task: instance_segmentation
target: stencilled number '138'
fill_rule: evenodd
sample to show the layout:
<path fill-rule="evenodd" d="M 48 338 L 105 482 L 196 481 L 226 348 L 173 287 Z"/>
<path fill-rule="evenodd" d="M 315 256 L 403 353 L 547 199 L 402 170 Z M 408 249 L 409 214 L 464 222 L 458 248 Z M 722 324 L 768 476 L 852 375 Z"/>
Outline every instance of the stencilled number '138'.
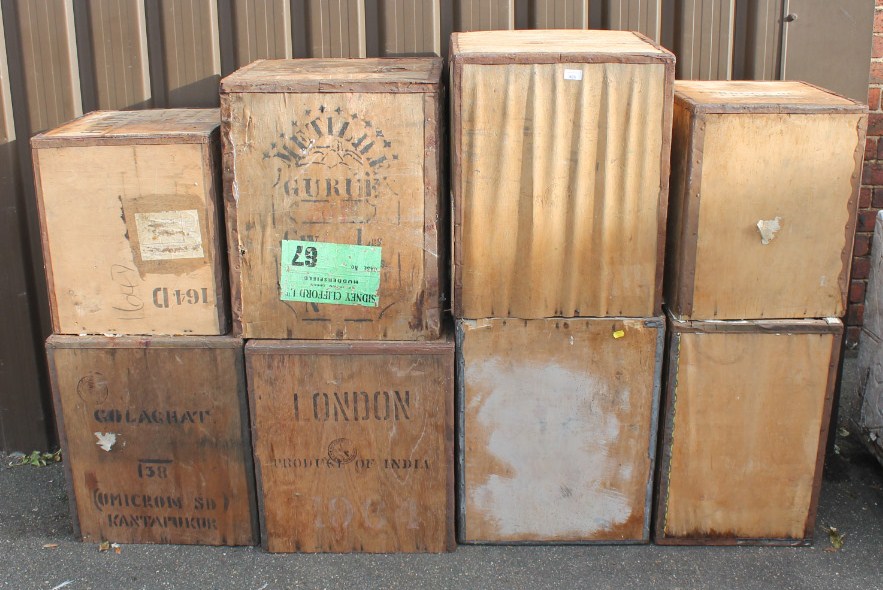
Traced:
<path fill-rule="evenodd" d="M 300 245 L 298 245 L 292 260 L 292 266 L 298 266 L 315 267 L 317 263 L 317 248 L 311 246 L 304 248 Z M 302 253 L 306 260 L 301 260 Z"/>

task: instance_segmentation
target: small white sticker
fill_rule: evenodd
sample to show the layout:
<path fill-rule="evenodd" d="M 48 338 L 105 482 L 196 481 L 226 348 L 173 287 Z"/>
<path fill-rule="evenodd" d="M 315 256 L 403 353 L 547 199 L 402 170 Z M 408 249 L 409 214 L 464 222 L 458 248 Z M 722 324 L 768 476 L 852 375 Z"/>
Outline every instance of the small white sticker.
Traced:
<path fill-rule="evenodd" d="M 177 211 L 164 211 L 145 213 L 135 213 L 135 219 L 142 260 L 162 260 L 196 258 L 204 258 L 204 253 L 197 210 L 179 210 Z"/>
<path fill-rule="evenodd" d="M 564 69 L 564 80 L 572 80 L 581 81 L 583 78 L 583 71 L 578 69 Z"/>

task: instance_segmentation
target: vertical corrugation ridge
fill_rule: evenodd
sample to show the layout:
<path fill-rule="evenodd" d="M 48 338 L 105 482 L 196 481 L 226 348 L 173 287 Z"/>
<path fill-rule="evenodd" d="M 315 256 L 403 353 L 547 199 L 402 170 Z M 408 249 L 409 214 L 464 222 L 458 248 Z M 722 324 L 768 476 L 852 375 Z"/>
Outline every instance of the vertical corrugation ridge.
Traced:
<path fill-rule="evenodd" d="M 602 115 L 611 109 L 609 65 L 603 69 L 598 107 L 597 132 L 597 164 L 593 200 L 591 252 L 592 258 L 597 260 L 600 253 L 604 251 L 603 237 L 606 231 L 605 206 L 606 196 L 612 192 L 611 179 L 615 174 L 609 154 L 610 145 L 615 139 L 610 137 L 609 118 Z M 605 293 L 608 280 L 608 264 L 591 264 L 596 273 L 595 277 L 584 277 L 592 286 L 587 288 L 601 315 L 608 315 L 607 301 L 597 295 Z"/>
<path fill-rule="evenodd" d="M 524 157 L 523 150 L 524 134 L 522 128 L 526 121 L 526 97 L 519 92 L 508 92 L 513 82 L 515 71 L 509 68 L 506 73 L 506 82 L 501 90 L 504 94 L 504 109 L 498 124 L 501 134 L 498 142 L 493 142 L 499 146 L 497 172 L 498 181 L 505 181 L 507 169 L 513 174 L 524 167 Z M 500 248 L 500 245 L 510 242 L 518 243 L 521 238 L 520 223 L 515 228 L 515 235 L 511 235 L 511 229 L 501 224 L 494 224 L 494 257 L 505 267 L 500 274 L 513 279 L 504 282 L 496 297 L 490 297 L 491 315 L 509 315 L 507 301 L 511 301 L 511 287 L 517 275 L 516 255 L 506 256 L 508 248 Z M 505 185 L 496 184 L 493 188 L 493 193 L 501 198 L 494 199 L 493 212 L 498 213 L 500 205 L 504 208 L 514 208 L 516 212 L 516 221 L 521 210 L 517 195 L 514 199 L 508 196 Z M 508 217 L 504 211 L 499 217 L 503 219 Z M 495 305 L 499 300 L 505 303 L 499 306 Z M 518 159 L 512 159 L 514 154 L 519 154 Z M 516 132 L 512 133 L 515 126 L 519 128 Z"/>
<path fill-rule="evenodd" d="M 564 235 L 563 269 L 567 269 L 562 278 L 561 303 L 563 310 L 573 310 L 576 316 L 579 311 L 579 290 L 584 280 L 580 271 L 581 262 L 574 246 L 578 238 L 581 243 L 588 230 L 585 226 L 586 215 L 584 211 L 586 204 L 590 202 L 586 194 L 589 189 L 582 181 L 585 167 L 592 166 L 597 154 L 595 145 L 581 145 L 582 131 L 587 125 L 584 115 L 589 112 L 592 97 L 589 84 L 581 84 L 576 104 L 576 115 L 570 136 L 570 150 L 569 157 L 573 163 L 568 172 L 568 186 L 572 189 L 568 201 L 566 225 Z M 586 78 L 586 67 L 581 67 Z"/>
<path fill-rule="evenodd" d="M 536 263 L 534 278 L 535 285 L 538 281 L 558 285 L 556 291 L 533 291 L 541 296 L 541 301 L 530 301 L 530 308 L 555 308 L 555 315 L 563 315 L 562 282 L 566 260 L 564 254 L 567 247 L 566 238 L 567 219 L 570 215 L 573 202 L 579 195 L 570 182 L 570 172 L 575 166 L 571 159 L 569 137 L 577 133 L 579 128 L 573 126 L 574 103 L 571 97 L 573 84 L 585 85 L 578 82 L 563 80 L 563 70 L 569 66 L 565 64 L 556 68 L 551 85 L 546 85 L 548 96 L 543 98 L 544 102 L 553 104 L 554 108 L 548 112 L 549 120 L 540 123 L 544 128 L 553 129 L 553 133 L 539 136 L 550 142 L 550 146 L 540 146 L 537 155 L 548 158 L 541 177 L 544 194 L 541 199 L 540 218 L 537 225 L 545 230 L 539 234 L 539 241 L 535 241 L 532 257 Z M 563 264 L 549 265 L 542 263 L 546 257 L 561 260 Z"/>

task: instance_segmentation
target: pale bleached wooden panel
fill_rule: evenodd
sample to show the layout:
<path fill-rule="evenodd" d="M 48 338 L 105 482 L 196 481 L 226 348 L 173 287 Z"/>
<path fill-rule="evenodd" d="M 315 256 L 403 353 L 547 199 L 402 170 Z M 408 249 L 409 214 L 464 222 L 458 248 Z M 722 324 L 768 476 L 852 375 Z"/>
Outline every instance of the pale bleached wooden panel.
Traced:
<path fill-rule="evenodd" d="M 603 28 L 610 29 L 640 32 L 654 40 L 659 40 L 661 31 L 661 8 L 662 0 L 594 0 L 603 2 L 602 12 L 603 16 Z"/>
<path fill-rule="evenodd" d="M 863 145 L 864 114 L 705 114 L 705 133 L 699 191 L 700 197 L 692 307 L 689 317 L 696 319 L 724 319 L 837 317 L 844 313 L 851 250 L 860 159 L 856 148 Z M 757 223 L 778 219 L 781 229 L 764 245 Z"/>
<path fill-rule="evenodd" d="M 451 340 L 418 344 L 419 351 L 411 343 L 301 343 L 266 341 L 248 345 L 247 359 L 258 483 L 262 498 L 263 546 L 273 552 L 437 552 L 454 549 L 453 480 L 453 390 L 454 352 Z"/>
<path fill-rule="evenodd" d="M 158 21 L 155 28 L 154 45 L 150 51 L 160 59 L 155 67 L 155 101 L 158 107 L 210 107 L 219 105 L 218 84 L 221 74 L 221 63 L 217 0 L 152 0 Z"/>
<path fill-rule="evenodd" d="M 291 6 L 289 0 L 232 0 L 233 25 L 233 45 L 236 68 L 241 67 L 259 59 L 280 59 L 292 57 L 292 35 Z"/>
<path fill-rule="evenodd" d="M 132 141 L 136 139 L 151 140 L 156 142 L 207 143 L 210 139 L 211 134 L 217 130 L 220 122 L 218 109 L 149 109 L 140 111 L 96 111 L 63 124 L 32 139 L 32 143 L 35 147 L 67 145 L 81 145 L 88 143 Z"/>
<path fill-rule="evenodd" d="M 89 0 L 75 5 L 79 43 L 84 110 L 147 108 L 153 106 L 148 54 L 146 17 L 144 0 Z"/>
<path fill-rule="evenodd" d="M 293 17 L 303 19 L 305 26 L 307 57 L 366 57 L 365 0 L 300 0 L 300 11 Z"/>
<path fill-rule="evenodd" d="M 732 76 L 735 16 L 735 0 L 683 0 L 679 5 L 678 22 L 675 27 L 674 52 L 678 55 L 677 72 L 679 79 L 727 80 Z"/>
<path fill-rule="evenodd" d="M 567 28 L 586 29 L 589 25 L 589 0 L 530 0 L 528 7 L 529 16 L 528 21 L 530 28 L 539 29 L 562 29 Z"/>
<path fill-rule="evenodd" d="M 441 21 L 440 0 L 380 0 L 378 4 L 380 35 L 380 55 L 386 57 L 414 55 L 441 55 Z"/>
<path fill-rule="evenodd" d="M 453 0 L 453 27 L 455 31 L 476 31 L 513 29 L 515 25 L 515 11 L 514 0 Z"/>
<path fill-rule="evenodd" d="M 662 347 L 662 321 L 633 319 L 458 320 L 461 419 L 461 540 L 468 542 L 538 542 L 647 541 Z"/>
<path fill-rule="evenodd" d="M 237 258 L 232 265 L 234 300 L 241 294 L 241 322 L 243 335 L 259 338 L 306 338 L 411 340 L 438 337 L 440 317 L 438 287 L 438 251 L 426 245 L 437 234 L 438 188 L 425 180 L 426 168 L 435 166 L 436 96 L 419 93 L 234 93 L 225 95 L 229 171 L 234 172 L 234 195 L 228 195 L 228 221 Z M 284 301 L 280 297 L 281 240 L 301 240 L 382 247 L 382 262 L 377 307 Z M 318 185 L 325 196 L 312 195 Z"/>
<path fill-rule="evenodd" d="M 57 416 L 61 434 L 75 534 L 87 542 L 204 544 L 209 545 L 254 545 L 257 540 L 257 524 L 241 339 L 229 338 L 92 338 L 52 336 L 47 342 Z"/>
<path fill-rule="evenodd" d="M 645 57 L 649 55 L 664 56 L 667 52 L 663 48 L 649 43 L 644 39 L 630 31 L 612 31 L 594 30 L 590 31 L 570 30 L 541 31 L 531 30 L 517 30 L 515 31 L 478 31 L 455 34 L 454 39 L 454 52 L 468 61 L 471 55 L 479 54 L 485 57 L 500 53 L 504 56 L 515 55 L 506 59 L 507 62 L 519 62 L 519 54 L 546 54 L 546 63 L 552 60 L 555 54 L 607 54 L 611 55 L 634 54 Z"/>
<path fill-rule="evenodd" d="M 227 330 L 226 285 L 222 278 L 217 212 L 220 205 L 213 166 L 212 144 L 130 145 L 42 148 L 34 149 L 44 227 L 44 248 L 52 291 L 54 330 L 59 333 L 172 334 L 219 334 Z M 148 224 L 173 211 L 196 223 L 192 233 L 182 233 L 190 247 L 185 251 L 161 252 L 147 242 L 170 228 L 151 230 Z"/>
<path fill-rule="evenodd" d="M 752 108 L 778 107 L 783 111 L 814 110 L 819 112 L 840 110 L 858 112 L 861 108 L 856 102 L 826 90 L 803 82 L 793 81 L 701 81 L 677 80 L 676 91 L 679 99 L 686 99 L 690 104 L 708 112 L 720 112 L 741 108 L 748 110 Z"/>
<path fill-rule="evenodd" d="M 584 63 L 504 65 L 465 65 L 457 88 L 460 120 L 454 128 L 455 174 L 459 165 L 459 190 L 455 190 L 455 257 L 454 311 L 460 317 L 644 316 L 656 313 L 661 232 L 660 220 L 667 193 L 661 158 L 668 159 L 669 129 L 665 128 L 666 66 L 662 64 Z M 575 72 L 582 80 L 565 79 L 565 72 Z"/>
<path fill-rule="evenodd" d="M 732 542 L 739 539 L 802 540 L 812 536 L 813 501 L 823 445 L 820 441 L 827 429 L 833 347 L 841 341 L 836 334 L 789 333 L 787 328 L 771 333 L 680 333 L 674 341 L 672 356 L 676 365 L 670 370 L 673 405 L 665 421 L 671 425 L 666 437 L 668 463 L 663 463 L 663 494 L 657 539 Z"/>

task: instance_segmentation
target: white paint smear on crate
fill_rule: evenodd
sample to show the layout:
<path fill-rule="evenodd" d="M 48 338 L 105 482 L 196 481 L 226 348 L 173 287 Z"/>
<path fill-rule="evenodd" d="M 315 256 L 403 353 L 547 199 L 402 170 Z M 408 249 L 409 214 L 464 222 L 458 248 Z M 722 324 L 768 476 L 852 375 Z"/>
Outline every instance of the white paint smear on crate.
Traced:
<path fill-rule="evenodd" d="M 493 359 L 468 367 L 469 389 L 485 394 L 470 400 L 470 405 L 477 404 L 478 427 L 489 433 L 487 453 L 511 467 L 511 474 L 490 476 L 486 482 L 471 491 L 469 501 L 489 520 L 495 522 L 501 535 L 533 534 L 538 538 L 587 536 L 627 521 L 632 509 L 628 498 L 621 491 L 604 486 L 612 480 L 629 481 L 632 475 L 631 465 L 621 464 L 609 456 L 609 446 L 621 435 L 617 413 L 628 411 L 629 391 L 612 391 L 608 384 L 585 373 L 572 371 L 554 364 L 529 364 L 514 368 Z"/>

